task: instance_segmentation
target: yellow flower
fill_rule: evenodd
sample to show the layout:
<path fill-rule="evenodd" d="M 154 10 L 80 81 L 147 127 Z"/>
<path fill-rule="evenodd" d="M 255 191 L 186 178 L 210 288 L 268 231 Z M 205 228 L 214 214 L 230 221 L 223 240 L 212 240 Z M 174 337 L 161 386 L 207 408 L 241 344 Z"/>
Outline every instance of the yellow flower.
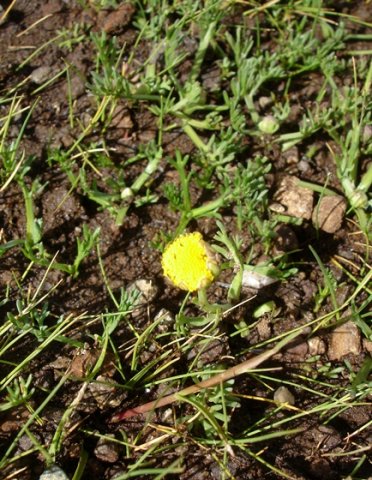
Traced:
<path fill-rule="evenodd" d="M 164 275 L 176 286 L 184 290 L 192 292 L 208 286 L 215 278 L 218 274 L 218 266 L 209 249 L 207 244 L 203 241 L 202 236 L 199 232 L 185 234 L 178 237 L 166 246 L 162 258 L 162 264 Z"/>

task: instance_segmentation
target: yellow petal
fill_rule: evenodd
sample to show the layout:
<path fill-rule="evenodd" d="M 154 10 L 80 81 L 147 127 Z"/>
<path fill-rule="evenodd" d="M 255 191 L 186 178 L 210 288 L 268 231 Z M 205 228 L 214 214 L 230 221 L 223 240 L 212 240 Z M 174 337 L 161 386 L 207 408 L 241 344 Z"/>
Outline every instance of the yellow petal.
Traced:
<path fill-rule="evenodd" d="M 180 235 L 165 248 L 162 258 L 162 264 L 164 275 L 176 286 L 184 290 L 192 292 L 209 285 L 215 279 L 217 262 L 211 256 L 207 244 L 203 241 L 202 236 L 199 232 Z"/>

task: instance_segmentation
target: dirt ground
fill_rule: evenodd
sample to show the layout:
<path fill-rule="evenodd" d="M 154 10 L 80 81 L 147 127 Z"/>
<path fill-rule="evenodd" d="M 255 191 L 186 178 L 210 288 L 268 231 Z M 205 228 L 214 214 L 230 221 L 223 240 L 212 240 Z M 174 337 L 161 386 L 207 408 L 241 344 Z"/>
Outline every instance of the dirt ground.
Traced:
<path fill-rule="evenodd" d="M 130 49 L 137 38 L 137 32 L 131 22 L 134 11 L 130 6 L 118 22 L 109 10 L 98 11 L 81 7 L 78 3 L 54 0 L 44 2 L 18 0 L 8 19 L 0 27 L 0 91 L 8 91 L 24 81 L 22 105 L 26 106 L 38 99 L 22 140 L 22 150 L 35 157 L 28 175 L 29 181 L 37 177 L 45 187 L 36 200 L 36 217 L 43 217 L 43 243 L 50 254 L 58 253 L 59 262 L 70 262 L 76 249 L 76 240 L 85 224 L 92 230 L 100 226 L 100 251 L 108 283 L 115 294 L 139 279 L 151 280 L 156 292 L 145 308 L 118 327 L 113 335 L 126 371 L 125 345 L 133 339 L 133 325 L 140 333 L 163 308 L 176 315 L 183 295 L 166 283 L 161 273 L 160 254 L 154 246 L 159 231 L 170 232 L 177 226 L 178 217 L 163 202 L 130 208 L 122 226 L 117 226 L 109 212 L 77 190 L 72 190 L 70 181 L 63 172 L 48 160 L 50 149 L 67 151 L 76 139 L 76 131 L 70 126 L 67 75 L 60 76 L 38 95 L 35 91 L 41 83 L 37 75 L 51 77 L 67 65 L 71 66 L 71 90 L 75 116 L 81 120 L 94 114 L 94 100 L 86 88 L 95 61 L 89 44 L 82 42 L 69 51 L 51 44 L 20 69 L 20 65 L 31 53 L 30 47 L 44 44 L 63 28 L 72 28 L 75 23 L 84 23 L 88 32 L 104 30 Z M 226 355 L 228 364 L 245 357 L 240 353 L 248 347 L 315 318 L 313 311 L 314 297 L 323 281 L 322 273 L 308 248 L 309 243 L 338 279 L 337 300 L 341 305 L 356 286 L 329 261 L 336 256 L 346 258 L 356 274 L 365 253 L 365 239 L 352 222 L 345 218 L 334 233 L 315 231 L 310 221 L 298 226 L 283 226 L 276 240 L 276 249 L 296 250 L 291 261 L 301 266 L 299 272 L 285 282 L 271 285 L 260 290 L 246 289 L 245 298 L 256 295 L 252 301 L 236 310 L 221 323 L 219 340 L 202 356 L 204 364 L 213 364 Z M 77 322 L 69 335 L 87 347 L 83 352 L 72 344 L 54 343 L 28 364 L 28 372 L 33 374 L 36 391 L 32 399 L 35 409 L 58 382 L 70 359 L 74 357 L 76 377 L 84 372 L 84 364 L 100 355 L 94 337 L 102 332 L 101 322 L 93 317 L 113 307 L 96 254 L 94 250 L 83 263 L 77 279 L 57 270 L 50 270 L 45 279 L 45 268 L 33 266 L 21 284 L 26 297 L 42 285 L 39 295 L 46 294 L 51 319 L 71 315 L 90 314 L 93 321 Z M 323 425 L 317 417 L 300 417 L 290 428 L 301 428 L 301 433 L 252 446 L 253 451 L 262 453 L 264 459 L 293 478 L 307 480 L 342 480 L 351 472 L 355 463 L 353 456 L 339 454 L 368 446 L 372 433 L 365 428 L 348 440 L 348 436 L 368 421 L 372 410 L 365 404 L 344 411 Z M 83 478 L 110 479 L 123 472 L 133 461 L 113 444 L 99 444 L 99 435 L 117 434 L 123 428 L 127 439 L 142 431 L 142 444 L 154 438 L 154 430 L 145 428 L 141 416 L 114 425 L 109 421 L 115 413 L 158 397 L 164 388 L 160 385 L 151 390 L 111 391 L 109 398 L 88 387 L 72 419 L 74 426 L 57 456 L 57 463 L 71 479 L 83 447 L 89 454 Z M 317 332 L 316 342 L 303 339 L 287 351 L 273 358 L 265 367 L 281 366 L 283 378 L 294 379 L 307 363 L 309 377 L 331 362 L 332 368 L 349 366 L 356 372 L 370 353 L 371 345 L 357 332 L 356 349 L 346 356 L 333 352 L 334 330 L 326 328 Z M 247 140 L 249 152 L 260 151 L 271 158 L 273 169 L 267 179 L 273 195 L 284 176 L 289 175 L 321 184 L 334 170 L 332 157 L 322 137 L 310 138 L 318 152 L 310 162 L 303 161 L 297 147 L 283 155 L 278 146 L 255 138 Z M 156 121 L 145 105 L 133 105 L 122 99 L 104 139 L 114 162 L 133 155 L 139 143 L 146 143 L 156 136 Z M 217 479 L 222 477 L 211 446 L 209 450 L 190 442 L 186 432 L 178 432 L 176 449 L 158 455 L 152 467 L 164 467 L 182 455 L 185 472 L 167 477 L 185 480 Z M 17 184 L 11 183 L 0 195 L 0 225 L 3 242 L 23 238 L 26 230 L 23 195 Z M 237 434 L 248 424 L 256 422 L 270 406 L 252 397 L 268 396 L 263 384 L 242 376 L 235 381 L 234 391 L 244 396 L 232 419 L 232 427 Z M 33 424 L 32 432 L 44 446 L 50 443 L 61 416 L 77 395 L 82 383 L 70 379 L 42 412 L 43 422 Z M 18 283 L 30 263 L 18 249 L 11 249 L 0 258 L 0 286 L 3 292 L 9 287 L 9 301 L 1 307 L 1 323 L 8 312 L 17 312 Z M 23 459 L 21 453 L 30 448 L 29 438 L 24 434 L 18 446 L 19 459 L 4 468 L 1 478 L 37 479 L 46 467 L 43 458 L 37 451 Z M 228 460 L 229 472 L 238 479 L 282 478 L 241 450 Z M 278 319 L 271 321 L 265 317 L 245 336 L 229 336 L 241 318 L 246 318 L 266 300 L 274 300 L 280 311 Z M 0 414 L 0 451 L 4 452 L 28 416 L 28 410 L 21 408 Z M 300 79 L 293 97 L 293 125 L 301 119 L 301 109 L 311 104 L 319 79 L 312 73 L 307 80 Z M 193 152 L 194 146 L 183 133 L 169 133 L 164 136 L 164 156 L 173 154 L 176 148 L 185 153 Z M 8 351 L 1 368 L 5 375 L 8 370 L 5 360 L 14 364 L 36 349 L 39 341 L 27 338 L 19 348 Z M 307 411 L 319 400 L 310 390 L 294 391 L 296 408 Z M 210 239 L 217 232 L 213 220 L 204 219 L 189 226 Z M 163 182 L 171 179 L 171 171 L 159 169 L 152 187 L 161 199 Z M 367 21 L 371 4 L 356 1 L 355 7 L 344 9 Z M 143 367 L 161 352 L 162 345 L 156 342 L 151 349 L 143 350 L 140 359 Z M 104 380 L 121 381 L 108 354 L 104 368 Z M 163 371 L 164 376 L 182 375 L 187 358 Z M 325 395 L 331 383 L 349 385 L 349 372 L 326 381 L 324 388 Z M 166 425 L 172 421 L 160 408 L 151 422 Z M 211 296 L 217 301 L 226 295 L 222 282 L 211 289 Z M 177 415 L 186 415 L 192 408 L 186 404 L 172 407 Z M 11 128 L 9 141 L 17 137 L 23 116 Z M 135 178 L 141 165 L 135 164 L 126 171 L 127 178 Z M 227 230 L 232 223 L 233 212 L 226 210 L 223 220 Z M 336 175 L 332 175 L 328 186 L 341 191 Z M 358 474 L 358 478 L 369 478 L 367 461 Z M 91 131 L 90 141 L 101 144 L 100 132 Z M 320 307 L 318 315 L 326 314 L 333 307 L 327 302 Z M 108 165 L 100 169 L 104 176 L 115 174 Z M 138 50 L 138 61 L 147 54 L 145 44 Z M 41 18 L 42 24 L 20 35 Z M 366 27 L 353 25 L 355 32 L 364 32 Z M 255 245 L 256 254 L 264 253 L 261 245 Z M 0 103 L 0 118 L 8 108 Z M 313 356 L 319 356 L 314 364 L 307 361 Z M 191 193 L 196 199 L 200 193 L 196 190 Z M 249 245 L 249 233 L 244 240 Z"/>

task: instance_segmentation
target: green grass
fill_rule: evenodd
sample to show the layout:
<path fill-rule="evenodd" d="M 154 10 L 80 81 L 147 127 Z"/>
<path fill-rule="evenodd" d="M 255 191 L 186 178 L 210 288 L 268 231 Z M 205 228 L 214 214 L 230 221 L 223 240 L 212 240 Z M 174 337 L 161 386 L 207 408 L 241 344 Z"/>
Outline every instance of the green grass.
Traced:
<path fill-rule="evenodd" d="M 302 437 L 305 419 L 317 425 L 333 425 L 345 411 L 367 406 L 371 389 L 369 356 L 357 368 L 346 360 L 335 364 L 318 355 L 288 369 L 258 368 L 245 372 L 244 380 L 262 395 L 248 394 L 238 370 L 227 382 L 218 377 L 230 367 L 263 350 L 307 327 L 306 339 L 319 334 L 323 339 L 339 324 L 349 319 L 357 325 L 364 341 L 372 341 L 370 305 L 372 300 L 370 254 L 372 165 L 367 161 L 372 152 L 371 50 L 355 52 L 353 41 L 372 42 L 370 33 L 353 34 L 347 23 L 359 25 L 363 20 L 338 14 L 320 0 L 257 3 L 215 0 L 199 1 L 137 0 L 131 24 L 135 38 L 130 48 L 118 38 L 77 23 L 71 30 L 63 28 L 18 65 L 19 73 L 54 45 L 63 60 L 80 43 L 91 51 L 89 74 L 85 86 L 90 98 L 90 113 L 82 119 L 72 93 L 71 80 L 77 69 L 68 62 L 37 88 L 27 79 L 0 91 L 0 165 L 1 195 L 18 192 L 24 221 L 24 236 L 9 238 L 5 232 L 0 245 L 0 255 L 6 262 L 13 254 L 18 266 L 0 300 L 4 314 L 0 329 L 0 412 L 26 415 L 22 425 L 1 450 L 0 470 L 38 457 L 45 467 L 64 462 L 63 443 L 77 435 L 82 448 L 72 470 L 73 480 L 84 478 L 94 442 L 99 438 L 117 445 L 123 465 L 118 478 L 172 478 L 186 472 L 188 444 L 193 455 L 210 457 L 224 479 L 236 478 L 230 464 L 237 454 L 275 478 L 294 478 L 295 473 L 279 467 L 269 449 L 277 439 Z M 124 270 L 121 289 L 113 290 L 105 264 L 102 228 L 79 221 L 80 233 L 75 235 L 68 259 L 50 245 L 39 204 L 48 186 L 37 170 L 41 160 L 27 151 L 28 130 L 47 91 L 64 78 L 68 86 L 65 103 L 72 141 L 68 147 L 45 146 L 44 171 L 57 172 L 68 183 L 69 195 L 77 195 L 124 232 L 131 214 L 141 216 L 145 208 L 162 207 L 170 218 L 151 240 L 140 232 L 158 260 L 167 242 L 182 233 L 214 225 L 208 239 L 221 265 L 220 292 L 213 287 L 200 295 L 174 293 L 171 312 L 155 311 L 138 290 L 129 288 Z M 320 153 L 333 162 L 320 168 L 316 178 L 303 178 L 301 185 L 314 191 L 316 201 L 327 194 L 340 194 L 347 200 L 346 227 L 349 242 L 357 253 L 351 259 L 342 256 L 335 247 L 330 256 L 317 239 L 317 226 L 311 239 L 292 251 L 277 251 L 278 227 L 306 228 L 306 221 L 271 210 L 275 176 L 292 171 L 277 164 L 289 149 L 297 149 L 301 159 L 314 166 Z M 123 410 L 139 407 L 145 398 L 161 398 L 175 391 L 181 392 L 162 412 L 159 420 L 145 416 L 142 425 L 128 430 L 120 424 L 116 430 L 108 420 L 121 409 L 107 403 L 97 429 L 80 409 L 92 386 L 105 386 L 130 399 Z M 258 294 L 252 309 L 247 305 L 242 273 L 253 271 L 276 281 L 277 288 L 310 276 L 311 269 L 316 273 L 317 291 L 287 332 L 277 327 L 288 322 L 286 306 Z M 89 262 L 94 262 L 107 302 L 100 312 L 85 309 L 56 314 L 52 297 L 68 285 L 79 285 L 79 276 Z M 136 142 L 132 154 L 118 154 L 109 138 L 118 106 L 124 106 L 136 116 L 145 111 L 156 130 L 152 140 Z M 330 457 L 348 457 L 348 478 L 361 479 L 368 463 L 368 452 L 357 436 L 372 426 L 368 420 L 340 440 L 341 449 L 324 453 Z M 34 379 L 36 365 L 43 366 L 58 348 L 70 360 L 51 385 L 41 386 Z M 276 403 L 271 399 L 276 388 L 283 385 L 295 392 L 301 406 Z M 249 338 L 264 317 L 277 333 L 258 343 Z M 78 378 L 73 372 L 74 360 L 89 349 L 97 353 Z M 217 354 L 219 361 L 209 365 L 206 353 L 220 341 L 232 346 L 232 353 Z M 213 387 L 182 396 L 182 389 L 218 375 Z M 48 411 L 58 403 L 64 412 L 55 425 L 48 424 Z M 98 1 L 90 5 L 98 12 L 121 3 Z M 186 149 L 169 147 L 171 135 L 181 136 Z M 244 405 L 264 406 L 251 422 Z M 317 86 L 306 95 L 297 93 L 316 78 Z M 54 430 L 45 441 L 37 432 L 47 427 Z M 21 452 L 17 442 L 27 436 L 29 448 Z M 158 264 L 150 274 L 154 283 L 159 282 Z M 51 272 L 61 276 L 53 285 L 47 281 Z M 338 294 L 345 285 L 349 289 L 345 299 Z M 112 374 L 107 374 L 107 363 L 114 365 Z M 91 2 L 77 1 L 86 10 Z M 302 114 L 291 119 L 297 106 Z"/>

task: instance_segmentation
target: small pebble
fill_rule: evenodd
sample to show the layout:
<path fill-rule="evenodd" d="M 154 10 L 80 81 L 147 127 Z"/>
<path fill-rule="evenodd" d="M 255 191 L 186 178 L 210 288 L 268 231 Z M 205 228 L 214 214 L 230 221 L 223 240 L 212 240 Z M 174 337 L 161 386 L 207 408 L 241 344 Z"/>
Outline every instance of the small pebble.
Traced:
<path fill-rule="evenodd" d="M 158 328 L 158 330 L 162 333 L 168 332 L 170 328 L 174 325 L 175 320 L 173 315 L 172 314 L 169 310 L 162 308 L 156 315 L 154 319 L 155 322 L 159 321 Z"/>
<path fill-rule="evenodd" d="M 127 393 L 120 393 L 113 382 L 111 378 L 101 375 L 97 376 L 97 382 L 91 383 L 89 386 L 89 390 L 96 402 L 98 407 L 102 410 L 108 407 L 117 407 L 124 399 Z"/>
<path fill-rule="evenodd" d="M 135 289 L 139 291 L 141 294 L 138 303 L 143 303 L 143 301 L 147 302 L 151 302 L 156 296 L 158 292 L 158 290 L 151 280 L 141 279 L 137 280 L 131 284 L 128 290 L 131 291 Z"/>
<path fill-rule="evenodd" d="M 294 405 L 295 403 L 295 399 L 294 395 L 290 392 L 288 388 L 284 386 L 280 386 L 275 392 L 273 397 L 275 401 L 281 404 L 285 404 Z"/>
<path fill-rule="evenodd" d="M 301 173 L 307 173 L 310 169 L 310 165 L 308 161 L 304 160 L 300 160 L 297 165 L 298 169 Z"/>
<path fill-rule="evenodd" d="M 304 359 L 308 353 L 308 346 L 307 342 L 302 342 L 290 347 L 288 347 L 286 353 L 287 354 L 293 357 L 297 357 L 299 359 Z"/>
<path fill-rule="evenodd" d="M 371 354 L 372 354 L 372 341 L 366 340 L 368 339 L 363 339 L 363 346 L 365 350 Z"/>
<path fill-rule="evenodd" d="M 51 1 L 43 2 L 44 4 L 41 8 L 41 12 L 42 16 L 51 15 L 59 12 L 63 9 L 63 5 L 57 0 L 49 0 Z"/>
<path fill-rule="evenodd" d="M 269 106 L 272 105 L 273 101 L 274 100 L 270 97 L 266 96 L 261 96 L 263 97 L 259 97 L 258 102 L 260 108 L 263 109 L 264 109 Z"/>
<path fill-rule="evenodd" d="M 113 435 L 106 435 L 106 437 L 101 437 L 98 441 L 94 451 L 95 456 L 100 460 L 104 462 L 111 463 L 115 463 L 118 461 L 119 457 L 120 446 L 116 443 L 112 441 L 108 437 L 115 439 Z"/>
<path fill-rule="evenodd" d="M 266 317 L 264 317 L 258 322 L 257 326 L 257 330 L 261 341 L 267 340 L 272 334 L 271 322 L 270 318 Z"/>
<path fill-rule="evenodd" d="M 282 178 L 279 187 L 274 196 L 274 199 L 282 205 L 286 207 L 286 214 L 298 218 L 302 218 L 308 220 L 312 218 L 314 192 L 310 189 L 298 185 L 299 179 L 296 177 L 287 175 Z"/>
<path fill-rule="evenodd" d="M 283 153 L 283 157 L 285 158 L 288 165 L 298 164 L 299 160 L 299 152 L 297 147 L 295 145 L 284 152 Z"/>
<path fill-rule="evenodd" d="M 43 472 L 39 478 L 39 480 L 69 480 L 69 479 L 62 469 L 61 469 L 57 466 L 56 465 L 52 466 Z"/>
<path fill-rule="evenodd" d="M 309 353 L 311 356 L 320 355 L 324 354 L 326 351 L 326 346 L 324 341 L 319 337 L 313 337 L 309 339 L 307 343 L 308 343 Z"/>
<path fill-rule="evenodd" d="M 84 78 L 80 75 L 76 75 L 71 78 L 71 85 L 69 91 L 66 87 L 66 93 L 72 94 L 71 95 L 71 99 L 75 99 L 79 97 L 85 93 L 86 86 L 86 82 Z"/>
<path fill-rule="evenodd" d="M 34 70 L 33 71 L 30 76 L 30 80 L 34 83 L 38 85 L 41 85 L 51 77 L 52 69 L 50 66 L 43 66 L 39 67 Z"/>
<path fill-rule="evenodd" d="M 342 196 L 336 195 L 332 196 L 329 195 L 321 197 L 319 203 L 314 209 L 312 217 L 312 221 L 315 228 L 319 228 L 328 233 L 334 233 L 341 228 L 347 205 L 345 200 Z"/>
<path fill-rule="evenodd" d="M 242 284 L 242 286 L 247 287 L 258 289 L 260 289 L 276 282 L 278 280 L 271 277 L 265 276 L 253 271 L 246 271 L 246 269 L 243 273 Z"/>
<path fill-rule="evenodd" d="M 130 21 L 135 11 L 135 7 L 130 3 L 126 2 L 121 5 L 115 10 L 109 13 L 106 17 L 103 22 L 102 28 L 106 33 L 110 33 L 118 28 L 122 28 L 127 25 Z"/>
<path fill-rule="evenodd" d="M 351 321 L 349 321 L 335 328 L 330 337 L 328 352 L 328 358 L 331 360 L 339 360 L 345 356 L 349 354 L 359 355 L 361 352 L 361 335 L 358 327 Z"/>
<path fill-rule="evenodd" d="M 296 234 L 290 225 L 282 224 L 275 229 L 276 236 L 275 240 L 275 244 L 276 254 L 279 254 L 281 252 L 289 252 L 297 249 L 299 245 L 298 240 Z"/>

